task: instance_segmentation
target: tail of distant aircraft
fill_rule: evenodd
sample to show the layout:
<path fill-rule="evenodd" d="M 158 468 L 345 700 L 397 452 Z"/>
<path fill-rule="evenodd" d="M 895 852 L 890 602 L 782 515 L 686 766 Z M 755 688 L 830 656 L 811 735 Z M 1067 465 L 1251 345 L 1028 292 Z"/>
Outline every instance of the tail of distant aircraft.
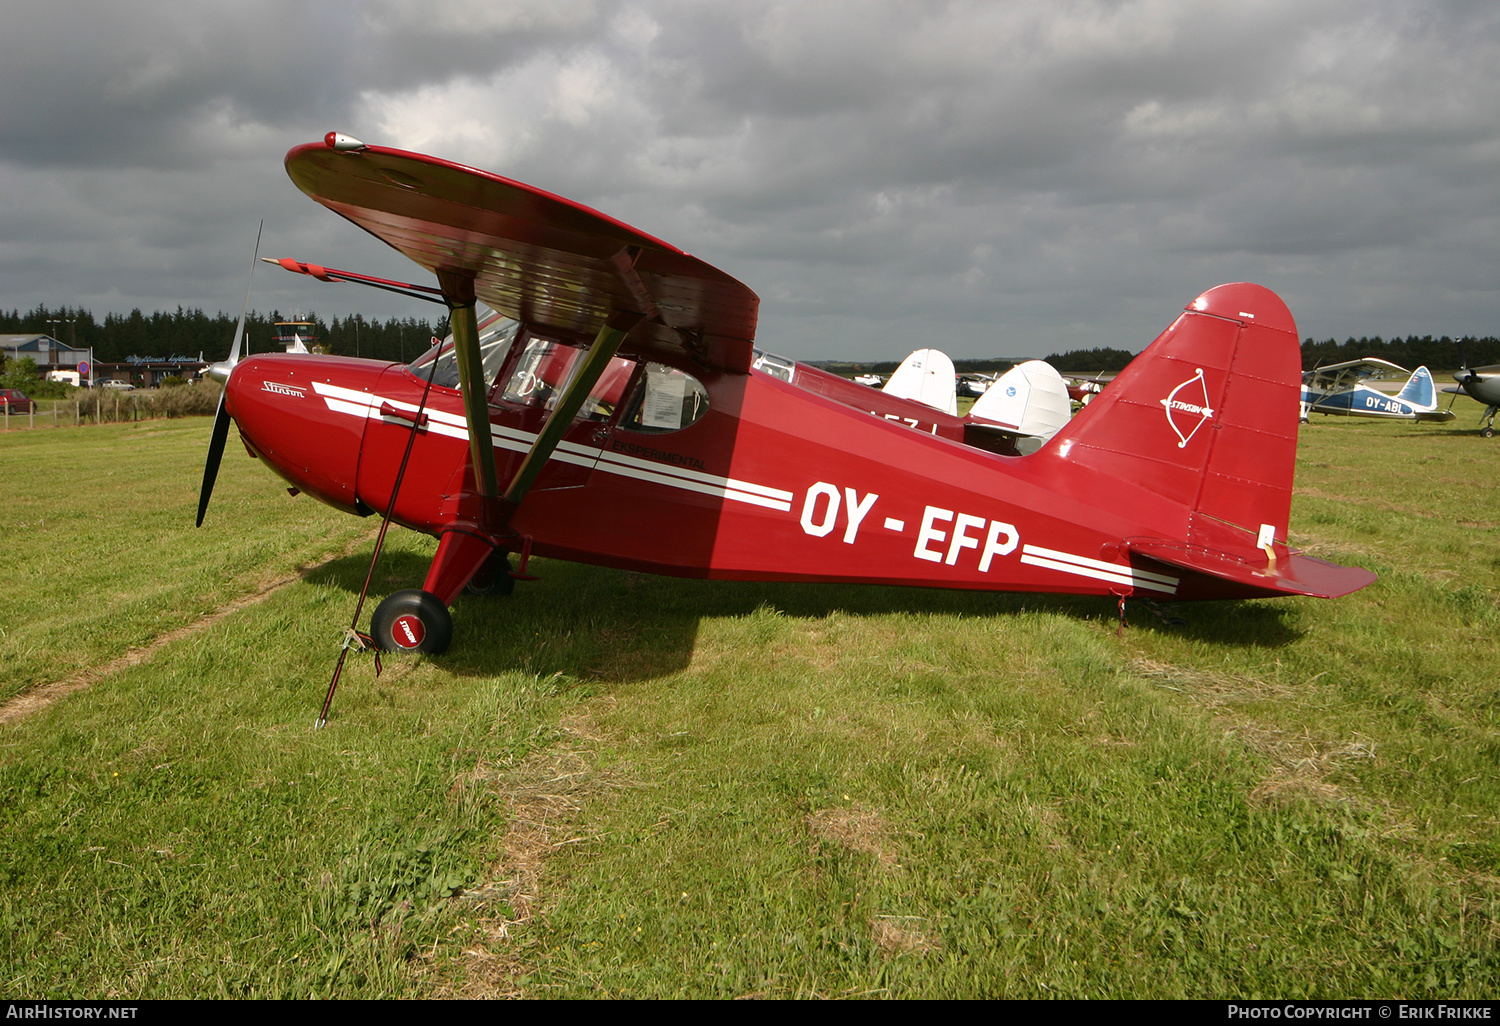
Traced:
<path fill-rule="evenodd" d="M 990 385 L 969 411 L 968 422 L 979 426 L 1010 432 L 1030 441 L 1030 446 L 1020 450 L 1031 453 L 1069 422 L 1071 414 L 1071 403 L 1066 384 L 1061 376 L 1051 365 L 1039 360 L 1029 360 L 1014 366 Z"/>
<path fill-rule="evenodd" d="M 913 352 L 905 358 L 883 388 L 886 393 L 923 404 L 955 416 L 957 412 L 955 369 L 951 359 L 937 349 L 921 349 Z"/>
<path fill-rule="evenodd" d="M 1120 497 L 1121 506 L 1154 510 L 1159 532 L 1127 540 L 1129 551 L 1174 566 L 1234 581 L 1256 590 L 1334 596 L 1352 591 L 1374 579 L 1370 573 L 1291 554 L 1286 546 L 1299 420 L 1300 346 L 1293 318 L 1279 297 L 1261 286 L 1242 283 L 1219 286 L 1202 295 L 1036 456 L 1064 459 L 1080 471 L 1078 487 L 1097 501 L 1101 488 Z"/>
<path fill-rule="evenodd" d="M 1437 409 L 1437 389 L 1428 368 L 1421 366 L 1411 374 L 1411 376 L 1395 397 L 1414 406 L 1430 410 Z"/>

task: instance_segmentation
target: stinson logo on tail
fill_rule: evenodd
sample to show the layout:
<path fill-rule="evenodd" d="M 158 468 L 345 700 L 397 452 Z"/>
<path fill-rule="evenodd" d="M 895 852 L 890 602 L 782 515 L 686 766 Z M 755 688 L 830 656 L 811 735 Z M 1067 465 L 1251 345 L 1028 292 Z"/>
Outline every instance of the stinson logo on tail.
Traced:
<path fill-rule="evenodd" d="M 1210 407 L 1202 368 L 1197 368 L 1195 375 L 1176 386 L 1165 399 L 1160 400 L 1165 410 L 1167 422 L 1179 439 L 1178 448 L 1184 448 L 1205 422 L 1212 419 L 1214 412 Z M 1180 393 L 1196 383 L 1197 388 L 1179 398 Z M 1201 395 L 1201 402 L 1196 401 Z"/>

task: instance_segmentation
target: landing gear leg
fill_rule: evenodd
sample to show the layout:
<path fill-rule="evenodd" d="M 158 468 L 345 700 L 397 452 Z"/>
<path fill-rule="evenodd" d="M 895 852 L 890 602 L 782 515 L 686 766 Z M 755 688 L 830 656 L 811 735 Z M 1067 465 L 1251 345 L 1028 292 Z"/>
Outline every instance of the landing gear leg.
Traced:
<path fill-rule="evenodd" d="M 424 581 L 423 589 L 434 596 L 445 605 L 450 605 L 464 589 L 465 585 L 484 568 L 489 560 L 498 555 L 494 542 L 482 534 L 467 528 L 452 528 L 441 535 L 438 549 Z"/>

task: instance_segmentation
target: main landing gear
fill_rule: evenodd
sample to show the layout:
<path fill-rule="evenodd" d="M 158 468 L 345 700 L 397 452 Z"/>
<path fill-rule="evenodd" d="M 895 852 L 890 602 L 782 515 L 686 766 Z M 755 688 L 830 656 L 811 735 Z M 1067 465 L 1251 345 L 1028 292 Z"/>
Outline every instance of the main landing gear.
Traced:
<path fill-rule="evenodd" d="M 378 605 L 371 619 L 371 636 L 377 648 L 384 651 L 438 655 L 447 650 L 453 636 L 453 622 L 449 610 L 439 597 L 424 589 L 405 589 L 393 593 Z M 495 551 L 481 566 L 464 588 L 465 593 L 480 596 L 506 596 L 513 592 L 515 584 L 507 554 Z"/>

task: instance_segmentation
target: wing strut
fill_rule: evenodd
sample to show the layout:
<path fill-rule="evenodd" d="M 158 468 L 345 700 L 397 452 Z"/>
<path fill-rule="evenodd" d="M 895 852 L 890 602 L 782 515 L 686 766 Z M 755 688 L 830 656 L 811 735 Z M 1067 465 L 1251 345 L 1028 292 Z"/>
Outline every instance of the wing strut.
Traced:
<path fill-rule="evenodd" d="M 444 297 L 450 309 L 450 321 L 470 442 L 471 458 L 478 494 L 489 504 L 499 496 L 488 410 L 487 393 L 479 344 L 475 304 L 474 277 L 441 270 L 438 274 Z"/>
<path fill-rule="evenodd" d="M 539 433 L 536 441 L 526 455 L 503 496 L 505 504 L 512 509 L 519 504 L 561 440 L 564 433 L 630 330 L 643 319 L 644 315 L 630 311 L 614 310 L 608 317 Z"/>

